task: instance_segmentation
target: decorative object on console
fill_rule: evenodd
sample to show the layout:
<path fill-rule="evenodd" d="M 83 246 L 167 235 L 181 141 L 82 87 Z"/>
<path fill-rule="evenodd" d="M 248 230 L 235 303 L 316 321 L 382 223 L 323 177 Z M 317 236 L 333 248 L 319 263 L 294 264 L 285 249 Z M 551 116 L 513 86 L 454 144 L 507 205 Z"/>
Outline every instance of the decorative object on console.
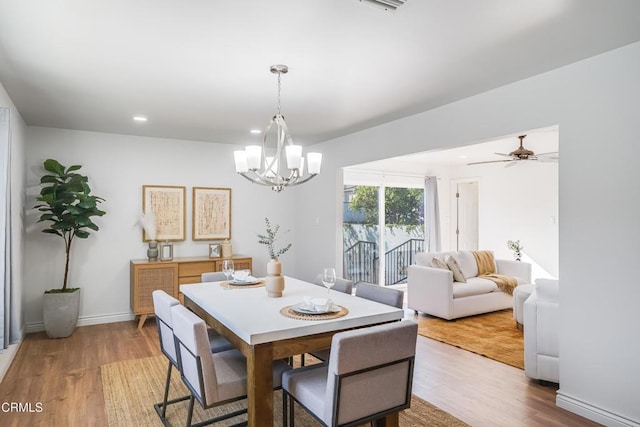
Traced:
<path fill-rule="evenodd" d="M 150 261 L 154 261 L 158 259 L 158 244 L 156 240 L 157 232 L 157 227 L 156 223 L 155 216 L 151 210 L 148 212 L 142 212 L 138 222 L 143 229 L 143 231 L 149 239 L 148 245 L 147 256 Z"/>
<path fill-rule="evenodd" d="M 518 240 L 514 241 L 510 240 L 507 243 L 508 248 L 514 252 L 514 257 L 517 261 L 521 261 L 523 247 Z"/>
<path fill-rule="evenodd" d="M 219 244 L 215 244 L 211 243 L 213 244 L 209 244 L 209 257 L 212 258 L 219 258 L 221 255 L 221 245 Z"/>
<path fill-rule="evenodd" d="M 215 188 L 193 187 L 192 214 L 192 240 L 229 239 L 231 236 L 231 188 Z"/>
<path fill-rule="evenodd" d="M 143 185 L 143 199 L 142 203 L 144 212 L 153 214 L 156 220 L 156 240 L 177 241 L 185 240 L 185 198 L 186 188 L 178 186 L 159 186 Z M 152 240 L 145 229 L 143 232 L 143 241 L 147 241 Z"/>
<path fill-rule="evenodd" d="M 232 256 L 232 246 L 230 241 L 228 240 L 224 240 L 221 245 L 221 253 L 223 258 L 228 258 Z"/>
<path fill-rule="evenodd" d="M 155 240 L 150 240 L 148 243 L 147 256 L 150 261 L 154 261 L 158 259 L 159 253 L 158 246 L 158 242 Z"/>
<path fill-rule="evenodd" d="M 281 276 L 282 268 L 281 264 L 278 260 L 279 256 L 285 253 L 291 248 L 292 244 L 290 243 L 278 250 L 274 247 L 280 227 L 279 225 L 272 226 L 268 218 L 265 218 L 266 230 L 266 234 L 258 234 L 258 243 L 267 245 L 270 259 L 269 263 L 267 265 L 267 276 L 265 282 L 265 286 L 269 297 L 281 297 L 285 286 L 284 277 Z"/>
<path fill-rule="evenodd" d="M 278 99 L 277 112 L 270 121 L 264 133 L 262 148 L 258 145 L 247 146 L 245 150 L 234 151 L 234 156 L 236 172 L 252 182 L 267 186 L 271 186 L 273 191 L 280 192 L 286 187 L 298 185 L 307 182 L 320 173 L 322 153 L 307 153 L 307 163 L 308 175 L 304 176 L 304 159 L 302 155 L 302 146 L 294 145 L 287 125 L 281 113 L 280 97 L 281 89 L 281 75 L 288 72 L 288 67 L 284 65 L 274 65 L 270 67 L 270 71 L 278 76 Z M 270 130 L 275 126 L 276 133 L 275 151 L 267 152 L 267 140 Z M 289 172 L 287 176 L 281 175 L 280 168 L 285 161 Z"/>
<path fill-rule="evenodd" d="M 160 244 L 160 260 L 163 261 L 169 261 L 173 259 L 173 244 L 172 244 L 167 241 L 166 241 Z"/>

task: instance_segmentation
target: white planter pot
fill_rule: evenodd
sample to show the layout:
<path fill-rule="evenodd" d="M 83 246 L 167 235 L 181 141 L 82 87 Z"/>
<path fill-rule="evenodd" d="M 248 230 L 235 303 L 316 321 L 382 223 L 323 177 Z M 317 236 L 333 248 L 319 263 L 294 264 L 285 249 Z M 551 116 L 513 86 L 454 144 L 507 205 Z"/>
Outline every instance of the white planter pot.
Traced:
<path fill-rule="evenodd" d="M 271 259 L 267 265 L 267 275 L 265 279 L 265 288 L 267 292 L 269 297 L 282 297 L 285 286 L 285 281 L 283 276 L 281 276 L 282 268 L 281 263 L 277 260 Z"/>
<path fill-rule="evenodd" d="M 43 294 L 43 315 L 45 330 L 49 338 L 62 338 L 70 336 L 73 332 L 76 326 L 79 314 L 80 296 L 80 288 L 73 292 L 47 293 Z"/>

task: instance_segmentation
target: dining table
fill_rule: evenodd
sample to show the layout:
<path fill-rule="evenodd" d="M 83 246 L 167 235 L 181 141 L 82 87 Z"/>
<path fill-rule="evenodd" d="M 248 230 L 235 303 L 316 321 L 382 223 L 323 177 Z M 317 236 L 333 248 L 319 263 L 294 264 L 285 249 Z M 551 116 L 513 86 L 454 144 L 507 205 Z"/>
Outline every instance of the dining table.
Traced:
<path fill-rule="evenodd" d="M 282 297 L 268 297 L 264 286 L 258 284 L 246 286 L 229 286 L 227 282 L 212 282 L 181 285 L 180 290 L 184 296 L 184 305 L 201 317 L 208 325 L 232 343 L 247 358 L 247 402 L 249 426 L 273 426 L 273 386 L 272 361 L 282 359 L 330 347 L 332 336 L 341 331 L 401 320 L 404 316 L 404 310 L 336 291 L 329 291 L 325 288 L 293 277 L 285 276 L 285 289 Z M 297 315 L 289 309 L 312 298 L 327 298 L 327 295 L 341 311 L 334 316 Z M 378 423 L 379 425 L 398 426 L 398 413 L 389 415 Z"/>

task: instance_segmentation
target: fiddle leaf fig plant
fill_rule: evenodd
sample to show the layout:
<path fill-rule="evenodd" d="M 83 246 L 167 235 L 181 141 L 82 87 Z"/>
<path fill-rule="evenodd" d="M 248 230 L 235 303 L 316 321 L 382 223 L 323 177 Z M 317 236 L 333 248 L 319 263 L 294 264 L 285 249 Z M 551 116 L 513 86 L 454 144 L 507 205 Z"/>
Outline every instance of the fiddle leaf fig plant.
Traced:
<path fill-rule="evenodd" d="M 59 236 L 64 240 L 66 256 L 63 284 L 62 288 L 52 290 L 47 292 L 64 292 L 76 290 L 67 288 L 70 254 L 72 243 L 76 237 L 85 239 L 90 236 L 89 230 L 98 231 L 99 227 L 92 221 L 92 217 L 105 215 L 105 211 L 99 209 L 98 205 L 103 202 L 103 198 L 91 194 L 87 176 L 74 172 L 80 169 L 81 165 L 72 165 L 67 168 L 54 159 L 47 159 L 44 163 L 44 169 L 48 172 L 41 177 L 40 182 L 43 186 L 36 200 L 40 203 L 34 207 L 42 213 L 38 221 L 48 223 L 47 227 L 42 232 Z"/>

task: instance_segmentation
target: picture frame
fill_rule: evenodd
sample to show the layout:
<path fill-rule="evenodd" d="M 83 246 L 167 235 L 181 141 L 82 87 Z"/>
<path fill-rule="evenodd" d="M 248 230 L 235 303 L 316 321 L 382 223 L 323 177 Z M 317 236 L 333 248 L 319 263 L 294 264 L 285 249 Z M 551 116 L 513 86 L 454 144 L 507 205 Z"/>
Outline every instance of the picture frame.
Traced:
<path fill-rule="evenodd" d="M 209 258 L 220 258 L 221 256 L 221 244 L 212 243 L 210 244 L 209 245 Z"/>
<path fill-rule="evenodd" d="M 231 188 L 193 187 L 192 214 L 192 240 L 223 240 L 231 238 L 231 203 L 232 199 Z"/>
<path fill-rule="evenodd" d="M 186 194 L 186 187 L 182 186 L 143 185 L 142 190 L 142 208 L 144 213 L 152 211 L 155 217 L 157 230 L 156 241 L 184 241 L 186 238 L 186 208 L 185 204 Z M 143 229 L 143 241 L 147 242 L 151 240 Z"/>
<path fill-rule="evenodd" d="M 171 261 L 173 258 L 173 243 L 164 242 L 160 244 L 160 260 L 163 261 Z"/>

